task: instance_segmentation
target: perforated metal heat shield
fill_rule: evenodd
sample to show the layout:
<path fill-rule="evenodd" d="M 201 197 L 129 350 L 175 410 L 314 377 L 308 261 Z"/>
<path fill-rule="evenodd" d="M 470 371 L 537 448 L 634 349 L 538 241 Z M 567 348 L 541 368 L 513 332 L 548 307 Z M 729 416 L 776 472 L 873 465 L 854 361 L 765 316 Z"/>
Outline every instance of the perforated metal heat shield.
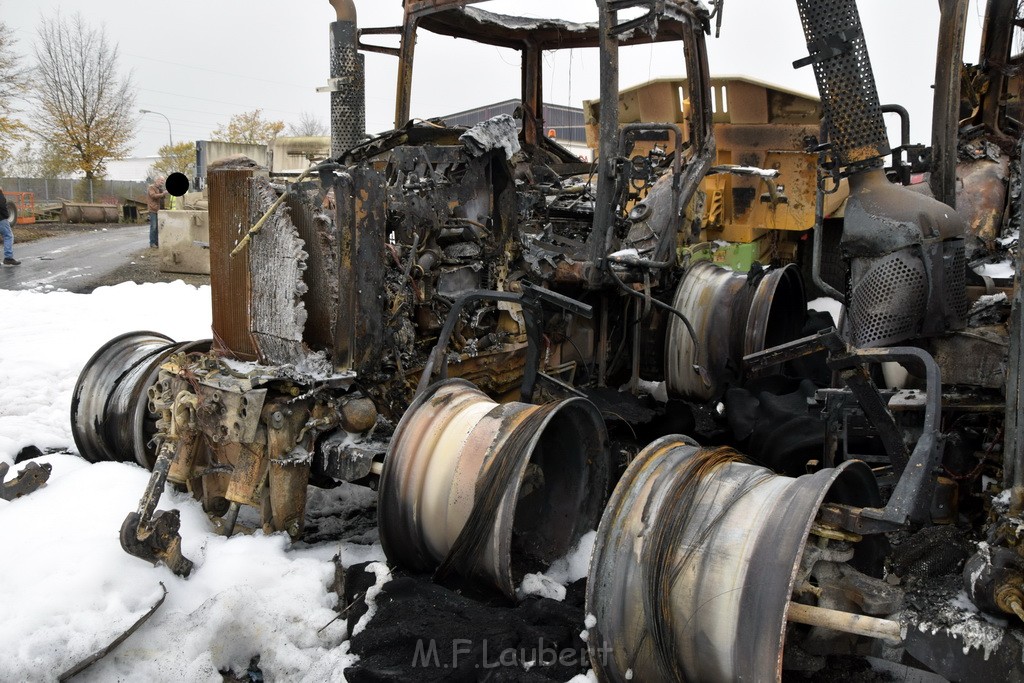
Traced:
<path fill-rule="evenodd" d="M 331 24 L 331 52 L 330 73 L 331 79 L 340 79 L 341 87 L 331 93 L 331 155 L 335 158 L 361 141 L 365 133 L 365 80 L 364 57 L 358 50 L 358 29 L 354 22 L 339 22 Z"/>
<path fill-rule="evenodd" d="M 930 276 L 920 247 L 904 249 L 880 258 L 856 258 L 851 260 L 851 284 L 848 296 L 849 305 L 843 331 L 845 338 L 858 347 L 880 347 L 918 337 L 929 336 L 964 327 L 970 306 L 965 289 L 966 260 L 964 239 L 947 241 L 929 247 L 941 250 L 941 278 Z"/>
<path fill-rule="evenodd" d="M 834 153 L 841 166 L 884 156 L 890 152 L 883 116 L 855 0 L 796 0 L 809 50 L 815 58 L 813 65 L 826 121 L 832 140 Z"/>

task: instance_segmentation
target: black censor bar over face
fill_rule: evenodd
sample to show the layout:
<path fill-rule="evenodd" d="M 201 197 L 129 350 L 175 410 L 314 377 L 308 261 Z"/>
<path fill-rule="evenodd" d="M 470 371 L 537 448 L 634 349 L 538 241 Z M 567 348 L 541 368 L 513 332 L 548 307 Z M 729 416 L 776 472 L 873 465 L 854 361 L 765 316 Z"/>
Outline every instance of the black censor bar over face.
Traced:
<path fill-rule="evenodd" d="M 182 173 L 176 172 L 169 175 L 165 182 L 165 188 L 169 194 L 176 197 L 180 197 L 188 192 L 190 185 L 188 178 Z"/>

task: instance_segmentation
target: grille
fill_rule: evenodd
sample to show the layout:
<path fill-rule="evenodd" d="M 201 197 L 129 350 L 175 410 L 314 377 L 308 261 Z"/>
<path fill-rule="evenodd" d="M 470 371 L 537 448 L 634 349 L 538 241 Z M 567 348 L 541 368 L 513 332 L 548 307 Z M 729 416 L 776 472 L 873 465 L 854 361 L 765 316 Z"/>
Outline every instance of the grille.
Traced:
<path fill-rule="evenodd" d="M 842 54 L 828 58 L 813 64 L 827 126 L 831 134 L 835 155 L 842 166 L 886 155 L 890 151 L 883 117 L 855 0 L 798 0 L 797 4 L 809 50 L 816 51 L 817 44 L 841 32 L 855 36 Z"/>
<path fill-rule="evenodd" d="M 964 240 L 957 239 L 948 241 L 944 244 L 944 263 L 945 299 L 952 316 L 951 329 L 961 329 L 966 325 L 970 304 L 967 297 L 966 288 L 966 270 L 967 266 Z"/>
<path fill-rule="evenodd" d="M 855 264 L 854 271 L 865 270 L 863 277 L 851 285 L 852 290 L 848 315 L 848 336 L 855 345 L 861 347 L 876 347 L 904 340 L 917 334 L 920 329 L 927 300 L 927 279 L 923 263 L 910 252 L 906 250 L 867 263 Z"/>

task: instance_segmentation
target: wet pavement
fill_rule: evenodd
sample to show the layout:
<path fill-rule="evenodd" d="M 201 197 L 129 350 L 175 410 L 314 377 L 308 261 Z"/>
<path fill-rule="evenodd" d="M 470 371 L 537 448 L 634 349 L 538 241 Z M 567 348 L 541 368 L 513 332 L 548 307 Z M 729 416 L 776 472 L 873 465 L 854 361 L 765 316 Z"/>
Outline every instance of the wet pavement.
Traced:
<path fill-rule="evenodd" d="M 15 258 L 21 261 L 20 266 L 3 266 L 0 270 L 0 289 L 16 290 L 61 289 L 76 291 L 87 289 L 115 270 L 131 262 L 138 252 L 148 246 L 148 225 L 133 225 L 124 227 L 109 227 L 92 229 L 83 227 L 82 231 L 22 244 L 15 243 Z"/>

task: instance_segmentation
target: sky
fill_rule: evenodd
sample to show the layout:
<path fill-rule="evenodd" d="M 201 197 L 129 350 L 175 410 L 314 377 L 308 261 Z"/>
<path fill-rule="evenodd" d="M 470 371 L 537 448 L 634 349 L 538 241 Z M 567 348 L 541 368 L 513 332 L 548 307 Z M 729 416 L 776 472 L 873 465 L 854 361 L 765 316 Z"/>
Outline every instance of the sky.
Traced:
<path fill-rule="evenodd" d="M 30 56 L 40 17 L 80 12 L 92 22 L 104 24 L 109 36 L 119 43 L 121 64 L 138 88 L 137 108 L 159 111 L 171 121 L 154 114 L 141 115 L 132 155 L 150 156 L 173 135 L 174 141 L 207 139 L 213 129 L 236 113 L 261 108 L 267 116 L 292 124 L 309 111 L 328 123 L 329 96 L 315 91 L 327 83 L 329 22 L 336 16 L 327 0 L 184 0 L 150 3 L 133 0 L 0 0 L 0 18 L 18 38 L 18 50 Z M 930 142 L 931 99 L 938 14 L 937 0 L 860 0 L 859 6 L 882 101 L 904 104 L 911 112 L 913 142 Z M 712 75 L 745 75 L 812 94 L 817 91 L 810 68 L 794 71 L 791 63 L 807 54 L 794 0 L 726 0 L 721 38 L 708 38 Z M 437 116 L 518 96 L 518 53 L 489 47 L 453 46 L 453 39 L 423 34 L 418 44 L 412 114 L 418 117 Z M 598 62 L 592 51 L 575 51 L 547 55 L 546 93 L 547 101 L 575 106 L 597 96 Z M 392 128 L 396 59 L 387 55 L 367 54 L 367 131 L 378 132 Z M 669 46 L 630 48 L 622 59 L 621 87 L 629 87 L 652 78 L 683 75 L 680 51 Z M 596 18 L 593 0 L 495 0 L 479 5 L 493 11 L 585 21 Z M 361 27 L 400 25 L 402 17 L 401 0 L 355 0 Z M 966 60 L 975 62 L 985 6 L 971 1 Z"/>

